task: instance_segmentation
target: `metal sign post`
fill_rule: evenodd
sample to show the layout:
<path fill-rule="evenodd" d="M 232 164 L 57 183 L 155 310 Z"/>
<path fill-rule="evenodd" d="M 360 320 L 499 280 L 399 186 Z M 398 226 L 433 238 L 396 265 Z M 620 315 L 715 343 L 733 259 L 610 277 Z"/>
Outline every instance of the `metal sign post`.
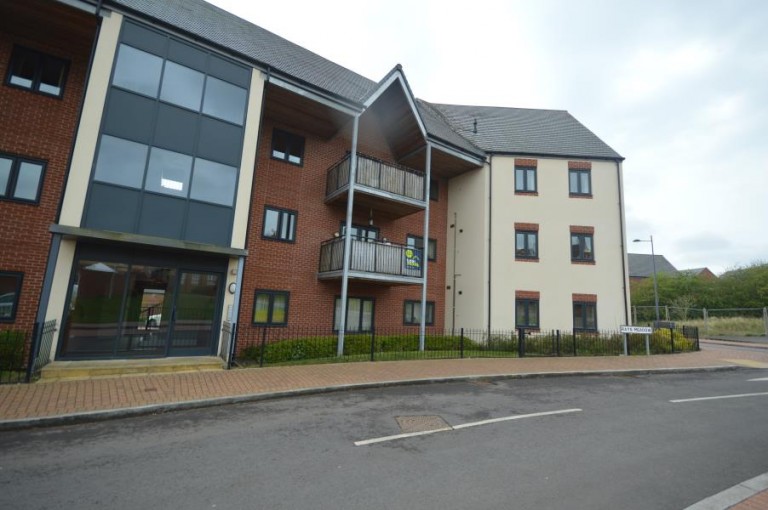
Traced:
<path fill-rule="evenodd" d="M 628 334 L 644 334 L 646 337 L 646 351 L 647 355 L 650 355 L 649 338 L 653 331 L 653 327 L 648 327 L 632 326 L 622 325 L 619 332 L 623 334 L 624 344 L 624 355 L 628 355 Z"/>

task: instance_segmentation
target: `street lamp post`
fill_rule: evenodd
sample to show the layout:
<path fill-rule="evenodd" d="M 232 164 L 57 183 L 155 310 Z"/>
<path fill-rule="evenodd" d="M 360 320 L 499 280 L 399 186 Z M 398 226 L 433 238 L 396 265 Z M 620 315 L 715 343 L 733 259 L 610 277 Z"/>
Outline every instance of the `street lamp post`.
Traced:
<path fill-rule="evenodd" d="M 647 239 L 634 239 L 633 241 L 634 243 L 643 242 L 649 242 L 651 245 L 652 256 L 653 278 L 654 288 L 655 310 L 657 324 L 660 320 L 659 307 L 659 300 L 657 278 L 657 274 L 655 260 L 655 255 L 652 235 Z"/>

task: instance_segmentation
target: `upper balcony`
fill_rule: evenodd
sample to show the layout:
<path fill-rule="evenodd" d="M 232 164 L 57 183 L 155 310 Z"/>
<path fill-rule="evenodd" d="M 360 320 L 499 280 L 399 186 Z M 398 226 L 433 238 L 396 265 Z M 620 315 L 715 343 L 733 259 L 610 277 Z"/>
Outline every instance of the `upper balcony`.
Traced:
<path fill-rule="evenodd" d="M 355 204 L 386 213 L 394 218 L 403 217 L 425 209 L 425 177 L 423 173 L 406 167 L 381 161 L 358 153 L 355 186 Z M 346 201 L 349 188 L 350 174 L 350 155 L 347 156 L 329 169 L 327 173 L 326 190 L 326 203 Z"/>
<path fill-rule="evenodd" d="M 349 279 L 365 280 L 389 285 L 416 284 L 422 284 L 422 255 L 421 250 L 411 247 L 388 242 L 381 242 L 353 237 L 350 241 L 350 256 Z M 318 279 L 337 279 L 342 277 L 344 248 L 344 237 L 338 237 L 322 242 L 320 249 L 320 261 L 318 275 Z"/>

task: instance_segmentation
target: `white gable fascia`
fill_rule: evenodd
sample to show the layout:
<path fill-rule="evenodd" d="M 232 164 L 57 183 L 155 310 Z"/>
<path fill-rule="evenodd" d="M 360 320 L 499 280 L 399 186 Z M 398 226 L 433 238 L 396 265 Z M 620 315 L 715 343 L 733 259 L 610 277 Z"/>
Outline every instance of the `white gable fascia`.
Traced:
<path fill-rule="evenodd" d="M 426 140 L 427 136 L 427 132 L 424 124 L 416 107 L 415 101 L 401 71 L 397 70 L 387 79 L 368 97 L 364 103 L 366 109 L 370 107 L 394 82 L 398 81 L 405 96 L 412 112 L 416 120 L 422 135 Z"/>

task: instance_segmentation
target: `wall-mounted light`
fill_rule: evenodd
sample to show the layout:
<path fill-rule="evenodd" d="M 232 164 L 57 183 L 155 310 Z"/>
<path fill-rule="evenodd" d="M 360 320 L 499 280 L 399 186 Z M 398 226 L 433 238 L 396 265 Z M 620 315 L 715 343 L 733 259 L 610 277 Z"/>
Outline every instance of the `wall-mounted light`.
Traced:
<path fill-rule="evenodd" d="M 237 286 L 236 282 L 231 282 L 228 286 L 228 292 L 231 294 L 235 294 L 236 290 L 237 290 Z"/>

